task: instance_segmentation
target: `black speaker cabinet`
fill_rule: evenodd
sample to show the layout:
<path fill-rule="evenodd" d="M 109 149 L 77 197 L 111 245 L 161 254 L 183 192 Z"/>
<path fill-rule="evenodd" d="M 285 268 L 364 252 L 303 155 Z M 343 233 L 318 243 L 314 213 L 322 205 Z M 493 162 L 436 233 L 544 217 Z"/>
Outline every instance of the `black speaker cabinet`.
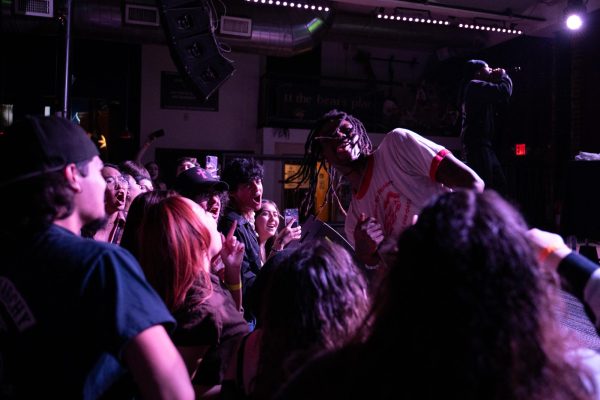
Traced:
<path fill-rule="evenodd" d="M 231 62 L 223 56 L 214 34 L 214 28 L 216 24 L 216 15 L 209 0 L 163 0 L 159 1 L 162 24 L 164 29 L 172 58 L 180 73 L 189 81 L 194 92 L 201 98 L 206 99 L 228 79 L 234 73 L 235 68 Z"/>

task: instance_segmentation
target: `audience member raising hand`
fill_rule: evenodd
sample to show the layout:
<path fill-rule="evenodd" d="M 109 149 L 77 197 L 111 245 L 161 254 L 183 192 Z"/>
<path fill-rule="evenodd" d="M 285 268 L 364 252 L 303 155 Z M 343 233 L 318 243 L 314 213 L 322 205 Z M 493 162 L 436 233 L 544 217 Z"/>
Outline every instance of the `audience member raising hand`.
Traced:
<path fill-rule="evenodd" d="M 226 277 L 230 290 L 234 284 L 239 292 L 241 288 L 239 270 L 239 253 L 243 248 L 229 232 L 223 252 L 223 236 L 217 231 L 215 219 L 194 201 L 178 196 L 171 196 L 150 207 L 144 217 L 140 231 L 140 263 L 149 282 L 161 296 L 177 321 L 177 326 L 172 335 L 173 341 L 181 353 L 199 394 L 217 390 L 237 339 L 248 332 L 248 327 L 230 293 L 222 287 L 219 278 L 211 272 L 211 261 L 220 254 L 225 264 L 238 271 L 237 276 Z"/>

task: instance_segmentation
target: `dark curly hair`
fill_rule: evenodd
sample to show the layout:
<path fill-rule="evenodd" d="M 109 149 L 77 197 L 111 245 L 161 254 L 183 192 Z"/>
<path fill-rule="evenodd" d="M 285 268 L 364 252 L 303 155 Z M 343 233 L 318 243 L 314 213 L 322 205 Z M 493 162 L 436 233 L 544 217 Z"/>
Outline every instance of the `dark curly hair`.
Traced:
<path fill-rule="evenodd" d="M 239 185 L 249 183 L 256 179 L 263 179 L 264 175 L 264 170 L 262 165 L 252 158 L 234 158 L 227 163 L 222 173 L 221 180 L 225 182 L 229 185 L 229 191 L 234 192 L 237 190 Z"/>
<path fill-rule="evenodd" d="M 361 272 L 355 265 L 350 255 L 340 246 L 325 240 L 319 240 L 300 245 L 269 272 L 270 276 L 262 302 L 261 325 L 262 332 L 260 357 L 255 389 L 256 398 L 271 398 L 274 392 L 293 371 L 317 351 L 335 349 L 340 347 L 356 332 L 368 310 L 369 304 L 366 282 Z"/>
<path fill-rule="evenodd" d="M 567 356 L 568 342 L 558 327 L 555 315 L 557 280 L 554 273 L 539 266 L 526 236 L 527 226 L 519 213 L 495 192 L 458 191 L 441 195 L 423 209 L 416 224 L 403 232 L 398 241 L 397 261 L 390 269 L 383 288 L 378 294 L 372 315 L 373 328 L 365 344 L 366 353 L 372 358 L 368 365 L 378 365 L 388 359 L 408 366 L 400 384 L 404 392 L 422 398 L 490 399 L 586 399 L 591 398 L 581 383 L 588 372 Z M 390 377 L 386 384 L 391 395 L 400 382 Z M 424 377 L 435 377 L 435 384 L 424 386 L 420 384 Z"/>
<path fill-rule="evenodd" d="M 118 168 L 121 172 L 129 175 L 133 177 L 135 181 L 139 184 L 141 180 L 146 179 L 151 180 L 150 174 L 144 166 L 131 160 L 126 160 L 121 163 Z"/>
<path fill-rule="evenodd" d="M 319 136 L 331 136 L 333 132 L 323 132 L 325 128 L 331 126 L 336 128 L 340 126 L 343 121 L 347 121 L 351 123 L 353 127 L 353 132 L 358 135 L 358 145 L 361 152 L 361 158 L 372 153 L 372 144 L 364 126 L 358 119 L 347 113 L 333 109 L 328 112 L 319 119 L 308 135 L 304 148 L 305 152 L 301 167 L 297 173 L 288 178 L 286 182 L 291 183 L 295 183 L 298 187 L 308 180 L 309 186 L 308 193 L 302 202 L 301 207 L 301 211 L 303 215 L 307 215 L 315 206 L 314 202 L 318 177 L 321 170 L 325 169 L 330 176 L 327 194 L 323 205 L 316 205 L 320 208 L 326 203 L 331 201 L 331 196 L 338 198 L 336 189 L 339 187 L 342 177 L 338 175 L 333 167 L 325 163 L 321 145 L 318 139 Z M 332 123 L 337 123 L 333 126 Z"/>

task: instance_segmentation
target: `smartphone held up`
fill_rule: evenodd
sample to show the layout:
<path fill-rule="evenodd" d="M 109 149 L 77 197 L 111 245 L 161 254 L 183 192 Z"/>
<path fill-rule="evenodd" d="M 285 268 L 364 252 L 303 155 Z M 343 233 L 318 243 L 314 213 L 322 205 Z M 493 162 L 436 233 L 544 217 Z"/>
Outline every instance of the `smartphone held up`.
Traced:
<path fill-rule="evenodd" d="M 293 228 L 298 226 L 299 222 L 299 212 L 298 208 L 288 208 L 284 210 L 284 217 L 285 225 L 286 227 L 293 218 L 294 222 L 291 227 Z"/>

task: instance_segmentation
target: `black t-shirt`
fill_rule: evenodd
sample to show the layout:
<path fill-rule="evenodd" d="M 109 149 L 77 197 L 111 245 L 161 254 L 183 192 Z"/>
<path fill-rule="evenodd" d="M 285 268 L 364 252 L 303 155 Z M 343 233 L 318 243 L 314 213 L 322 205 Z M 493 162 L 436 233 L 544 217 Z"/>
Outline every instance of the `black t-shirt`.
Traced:
<path fill-rule="evenodd" d="M 158 324 L 166 325 L 169 330 L 175 322 L 161 299 L 147 282 L 137 262 L 129 252 L 116 246 L 79 237 L 60 227 L 54 225 L 30 238 L 5 238 L 0 244 L 0 348 L 3 358 L 5 379 L 11 386 L 4 385 L 2 389 L 16 394 L 18 398 L 73 398 L 90 399 L 99 398 L 126 375 L 126 368 L 120 361 L 121 352 L 128 341 L 146 329 Z"/>
<path fill-rule="evenodd" d="M 204 301 L 200 303 L 194 300 L 202 296 L 197 295 L 206 290 L 199 285 L 195 285 L 188 291 L 184 305 L 181 309 L 174 313 L 177 323 L 177 327 L 171 336 L 176 346 L 211 346 L 197 370 L 194 383 L 211 386 L 220 384 L 237 343 L 248 331 L 248 325 L 241 314 L 237 309 L 234 301 L 230 294 L 220 283 L 219 278 L 211 273 L 211 280 L 213 288 L 212 294 Z"/>
<path fill-rule="evenodd" d="M 253 291 L 254 282 L 260 270 L 262 263 L 260 257 L 260 253 L 257 235 L 255 230 L 251 223 L 248 221 L 236 211 L 231 208 L 227 208 L 218 225 L 219 230 L 223 235 L 227 235 L 235 220 L 238 223 L 234 234 L 238 240 L 244 244 L 245 250 L 241 268 L 241 278 L 243 297 L 244 316 L 248 322 L 255 319 L 258 310 L 252 310 L 252 298 L 257 295 Z"/>

